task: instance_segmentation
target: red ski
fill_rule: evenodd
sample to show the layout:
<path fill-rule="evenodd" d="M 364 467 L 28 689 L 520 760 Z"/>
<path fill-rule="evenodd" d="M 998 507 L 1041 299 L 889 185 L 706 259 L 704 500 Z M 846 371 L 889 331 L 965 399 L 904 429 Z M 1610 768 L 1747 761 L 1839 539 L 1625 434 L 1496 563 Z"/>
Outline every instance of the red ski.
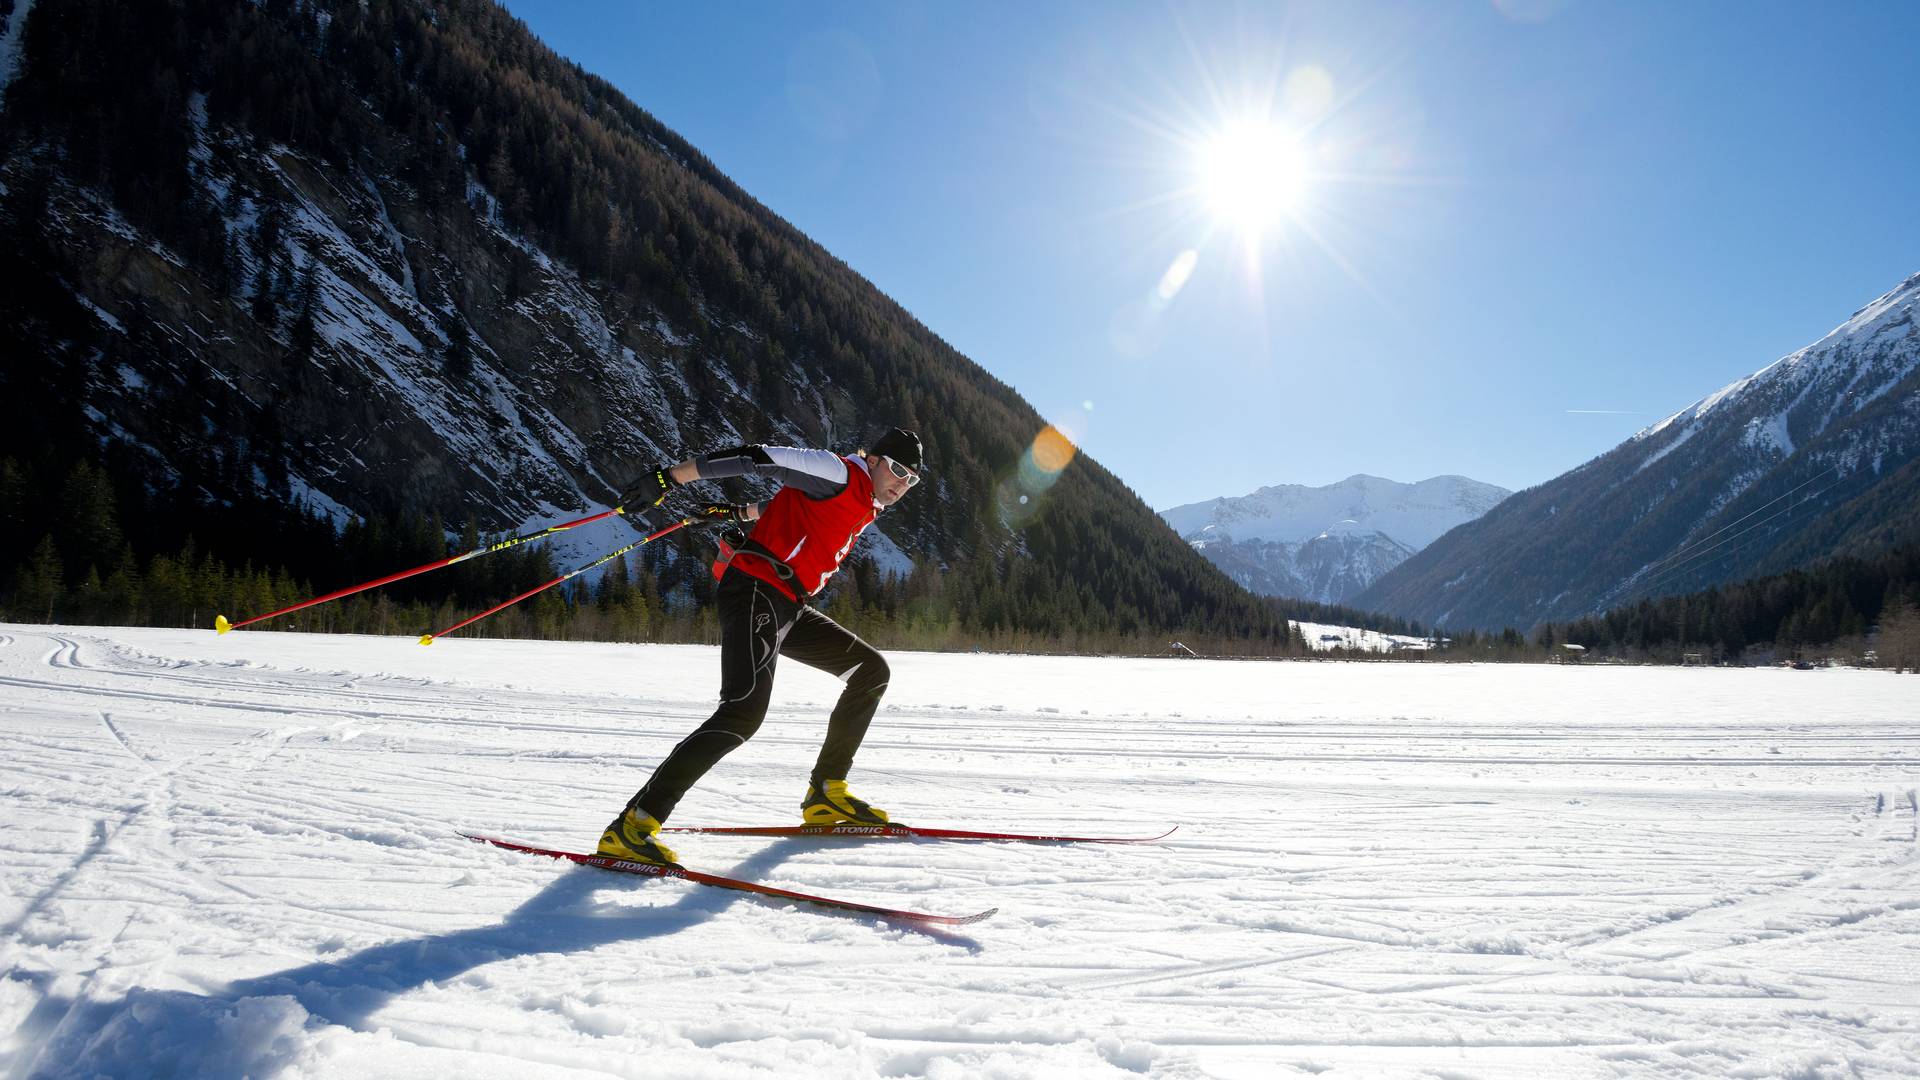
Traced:
<path fill-rule="evenodd" d="M 662 827 L 662 832 L 696 833 L 751 836 L 814 836 L 864 838 L 889 838 L 1077 843 L 1146 843 L 1163 839 L 1177 830 L 1178 825 L 1157 836 L 1145 837 L 1098 837 L 992 832 L 920 827 L 892 824 L 883 826 L 842 824 L 830 826 L 692 827 Z"/>
<path fill-rule="evenodd" d="M 564 860 L 614 871 L 656 877 L 674 878 L 702 885 L 816 905 L 842 911 L 876 916 L 886 919 L 926 924 L 958 926 L 979 922 L 996 913 L 996 908 L 965 916 L 948 916 L 889 908 L 772 887 L 753 882 L 686 869 L 633 862 L 609 857 L 542 848 L 480 834 L 461 832 L 462 837 L 509 850 Z"/>

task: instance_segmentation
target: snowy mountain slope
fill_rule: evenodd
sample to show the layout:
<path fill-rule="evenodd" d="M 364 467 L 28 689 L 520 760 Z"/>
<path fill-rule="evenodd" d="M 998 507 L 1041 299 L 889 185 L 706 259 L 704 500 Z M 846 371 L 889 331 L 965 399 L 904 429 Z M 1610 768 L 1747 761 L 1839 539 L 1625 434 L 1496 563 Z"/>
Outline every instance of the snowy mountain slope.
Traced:
<path fill-rule="evenodd" d="M 1161 845 L 1122 848 L 686 838 L 688 863 L 780 884 L 927 909 L 1001 911 L 963 934 L 927 932 L 533 859 L 454 840 L 456 826 L 585 846 L 663 752 L 708 712 L 718 657 L 710 648 L 448 640 L 426 651 L 399 639 L 0 625 L 1 749 L 9 765 L 0 811 L 0 1070 L 24 1076 L 925 1077 L 1905 1076 L 1918 1059 L 1920 871 L 1909 688 L 1887 673 L 1146 661 L 894 654 L 891 692 L 862 753 L 855 787 L 908 819 L 928 824 L 1099 829 L 1183 826 Z M 800 667 L 783 673 L 768 725 L 688 796 L 677 822 L 779 822 L 792 812 L 837 682 Z"/>
<path fill-rule="evenodd" d="M 1149 507 L 1084 452 L 1057 475 L 1020 466 L 1047 423 L 1029 403 L 731 180 L 691 145 L 608 84 L 554 53 L 495 0 L 322 1 L 234 5 L 215 0 L 66 0 L 58 5 L 12 3 L 0 69 L 9 73 L 0 132 L 0 247 L 14 287 L 0 292 L 0 329 L 24 363 L 0 365 L 0 467 L 10 460 L 36 502 L 58 493 L 75 463 L 97 465 L 126 515 L 152 514 L 153 532 L 132 531 L 132 565 L 194 549 L 229 566 L 273 567 L 296 579 L 331 579 L 325 551 L 274 543 L 274 532 L 315 534 L 288 506 L 340 521 L 361 517 L 516 533 L 602 507 L 643 467 L 750 440 L 854 450 L 885 425 L 911 426 L 925 438 L 930 482 L 887 512 L 852 554 L 886 574 L 909 568 L 907 553 L 967 586 L 941 591 L 941 602 L 993 628 L 1123 634 L 1176 629 L 1274 639 L 1281 621 L 1162 529 Z M 0 591 L 39 537 L 0 538 Z M 677 502 L 768 494 L 745 483 L 698 486 Z M 702 580 L 699 557 L 654 568 L 675 587 Z M 70 584 L 84 581 L 90 558 L 62 543 Z M 563 565 L 619 546 L 611 535 L 570 552 Z M 210 527 L 206 510 L 232 511 L 241 528 Z M 690 553 L 678 536 L 656 551 Z"/>
<path fill-rule="evenodd" d="M 1425 650 L 1429 645 L 1428 639 L 1410 635 L 1392 634 L 1351 626 L 1305 622 L 1295 622 L 1308 647 L 1318 652 L 1328 652 L 1338 649 L 1356 652 L 1391 653 L 1405 650 Z"/>
<path fill-rule="evenodd" d="M 748 411 L 743 391 L 732 381 L 697 430 L 684 430 L 679 418 L 704 404 L 680 373 L 688 354 L 671 327 L 611 314 L 581 275 L 504 225 L 478 181 L 468 191 L 475 213 L 451 217 L 395 177 L 342 173 L 282 146 L 254 147 L 241 132 L 201 130 L 193 157 L 198 181 L 216 203 L 234 208 L 227 221 L 241 301 L 259 300 L 272 266 L 291 267 L 311 305 L 312 337 L 304 352 L 293 331 L 261 326 L 175 270 L 168 252 L 83 189 L 57 187 L 47 225 L 78 258 L 121 267 L 119 280 L 88 281 L 82 298 L 110 335 L 161 335 L 188 351 L 146 349 L 88 394 L 89 408 L 105 432 L 163 461 L 203 432 L 207 417 L 151 405 L 179 386 L 202 380 L 214 411 L 241 425 L 231 450 L 246 459 L 253 494 L 299 500 L 342 523 L 353 514 L 420 506 L 471 508 L 486 527 L 519 531 L 603 503 L 641 464 L 741 435 L 725 418 Z M 477 279 L 518 275 L 521 293 L 457 306 L 453 295 Z M 803 443 L 815 434 L 778 418 L 767 437 Z M 822 381 L 805 383 L 812 415 L 826 414 Z M 278 219 L 265 250 L 245 241 L 260 235 L 263 213 Z M 467 360 L 457 372 L 447 357 L 457 337 Z M 148 293 L 139 283 L 158 281 L 176 286 Z M 249 431 L 254 416 L 271 411 L 271 422 Z M 436 245 L 408 237 L 438 232 Z"/>
<path fill-rule="evenodd" d="M 1911 509 L 1920 498 L 1920 474 L 1911 466 L 1920 455 L 1920 329 L 1915 325 L 1920 273 L 1861 309 L 1822 339 L 1684 408 L 1583 466 L 1513 497 L 1485 517 L 1449 535 L 1373 584 L 1354 603 L 1451 626 L 1518 626 L 1576 617 L 1638 600 L 1789 569 L 1835 554 L 1870 551 L 1920 534 Z"/>
<path fill-rule="evenodd" d="M 1387 571 L 1458 524 L 1480 516 L 1509 494 L 1505 489 L 1457 476 L 1440 476 L 1409 485 L 1361 474 L 1319 489 L 1296 484 L 1266 487 L 1246 496 L 1181 505 L 1159 512 L 1168 524 L 1237 582 L 1257 593 L 1342 604 Z"/>
<path fill-rule="evenodd" d="M 1303 598 L 1337 604 L 1364 589 L 1371 581 L 1409 557 L 1414 551 L 1385 534 L 1356 527 L 1345 521 L 1319 535 L 1298 543 L 1275 540 L 1238 541 L 1217 526 L 1208 526 L 1188 540 L 1195 548 L 1242 586 L 1261 595 Z"/>

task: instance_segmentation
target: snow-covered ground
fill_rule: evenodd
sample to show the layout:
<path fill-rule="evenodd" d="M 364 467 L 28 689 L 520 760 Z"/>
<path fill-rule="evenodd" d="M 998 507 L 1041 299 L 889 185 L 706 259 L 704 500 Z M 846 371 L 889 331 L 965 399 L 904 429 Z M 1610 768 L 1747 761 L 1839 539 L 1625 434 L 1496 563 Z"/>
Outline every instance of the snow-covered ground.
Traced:
<path fill-rule="evenodd" d="M 1001 912 L 961 933 L 922 930 L 520 856 L 454 839 L 456 826 L 584 848 L 667 749 L 710 711 L 718 660 L 711 649 L 296 635 L 0 626 L 0 1075 L 111 1076 L 1203 1077 L 1891 1076 L 1920 1074 L 1920 737 L 1915 679 L 1875 672 L 1277 663 L 903 654 L 854 778 L 855 790 L 919 824 L 1140 833 L 1181 823 L 1165 843 L 1125 847 L 682 838 L 690 866 L 936 913 Z M 768 725 L 683 802 L 676 824 L 785 823 L 794 813 L 837 682 L 796 665 L 784 669 Z"/>
<path fill-rule="evenodd" d="M 1342 625 L 1295 622 L 1309 646 L 1318 651 L 1330 651 L 1336 649 L 1372 652 L 1389 652 L 1401 649 L 1427 649 L 1427 639 L 1413 636 L 1393 634 Z"/>

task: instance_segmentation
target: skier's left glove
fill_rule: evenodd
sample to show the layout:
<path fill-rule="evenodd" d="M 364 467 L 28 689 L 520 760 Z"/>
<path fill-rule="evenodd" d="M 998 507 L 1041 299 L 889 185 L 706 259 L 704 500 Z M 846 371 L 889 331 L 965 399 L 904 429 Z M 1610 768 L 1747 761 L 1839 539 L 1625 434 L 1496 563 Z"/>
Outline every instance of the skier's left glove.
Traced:
<path fill-rule="evenodd" d="M 638 479 L 626 486 L 620 500 L 620 506 L 631 513 L 659 506 L 669 492 L 679 485 L 670 474 L 668 465 L 660 465 L 649 470 Z"/>
<path fill-rule="evenodd" d="M 749 515 L 751 504 L 732 504 L 717 503 L 706 505 L 696 512 L 695 517 L 699 520 L 710 523 L 742 523 L 754 520 Z"/>

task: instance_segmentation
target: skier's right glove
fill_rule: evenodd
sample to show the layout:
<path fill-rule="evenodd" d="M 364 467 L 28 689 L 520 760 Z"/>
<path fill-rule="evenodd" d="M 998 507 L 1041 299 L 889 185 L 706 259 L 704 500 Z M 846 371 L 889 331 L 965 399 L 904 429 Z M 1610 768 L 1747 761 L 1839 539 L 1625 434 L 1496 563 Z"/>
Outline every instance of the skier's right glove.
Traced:
<path fill-rule="evenodd" d="M 668 472 L 671 466 L 661 465 L 651 469 L 625 488 L 624 494 L 620 498 L 620 506 L 631 512 L 659 506 L 669 492 L 679 485 Z"/>

